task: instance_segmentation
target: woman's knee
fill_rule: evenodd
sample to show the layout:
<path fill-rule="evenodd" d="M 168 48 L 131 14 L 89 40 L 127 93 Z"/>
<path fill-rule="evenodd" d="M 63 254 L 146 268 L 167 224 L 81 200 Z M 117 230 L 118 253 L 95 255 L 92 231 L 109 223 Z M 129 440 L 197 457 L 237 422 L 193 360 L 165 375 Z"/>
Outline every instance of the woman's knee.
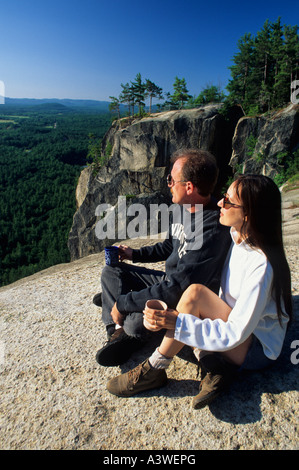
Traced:
<path fill-rule="evenodd" d="M 193 301 L 197 299 L 205 286 L 204 286 L 201 284 L 191 284 L 183 293 L 179 302 Z"/>
<path fill-rule="evenodd" d="M 202 291 L 206 290 L 207 288 L 207 287 L 201 284 L 191 284 L 187 289 L 187 291 L 188 295 L 192 298 L 197 298 L 200 294 L 201 296 Z"/>

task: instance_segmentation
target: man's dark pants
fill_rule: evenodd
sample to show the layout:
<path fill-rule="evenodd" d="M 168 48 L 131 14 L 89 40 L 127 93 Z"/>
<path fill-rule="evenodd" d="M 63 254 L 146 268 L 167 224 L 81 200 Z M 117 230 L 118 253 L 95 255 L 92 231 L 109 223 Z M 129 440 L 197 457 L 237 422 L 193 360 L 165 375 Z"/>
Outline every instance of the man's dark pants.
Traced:
<path fill-rule="evenodd" d="M 165 272 L 141 267 L 126 263 L 119 263 L 117 267 L 105 266 L 102 272 L 101 280 L 102 288 L 102 319 L 107 328 L 114 323 L 111 316 L 111 310 L 119 295 L 126 294 L 132 291 L 139 291 L 167 279 Z M 125 317 L 123 327 L 126 334 L 135 338 L 142 339 L 147 337 L 148 332 L 143 325 L 143 315 L 142 311 L 128 313 Z"/>

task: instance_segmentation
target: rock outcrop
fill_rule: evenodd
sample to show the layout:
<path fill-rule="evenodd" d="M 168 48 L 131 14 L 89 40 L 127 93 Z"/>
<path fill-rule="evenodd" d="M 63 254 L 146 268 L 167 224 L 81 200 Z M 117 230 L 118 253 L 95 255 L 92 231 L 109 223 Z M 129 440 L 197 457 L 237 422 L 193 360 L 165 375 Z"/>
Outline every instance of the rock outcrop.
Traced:
<path fill-rule="evenodd" d="M 72 260 L 101 251 L 103 247 L 127 236 L 123 233 L 118 238 L 118 213 L 124 209 L 119 206 L 119 196 L 125 197 L 127 206 L 136 202 L 147 208 L 152 204 L 170 203 L 169 192 L 165 180 L 166 175 L 169 171 L 171 154 L 179 148 L 200 148 L 211 151 L 216 157 L 220 171 L 220 175 L 216 195 L 220 195 L 220 190 L 232 174 L 240 171 L 244 173 L 262 173 L 272 177 L 279 171 L 283 155 L 294 152 L 299 146 L 299 105 L 292 105 L 269 116 L 244 117 L 241 107 L 234 107 L 225 118 L 220 111 L 222 105 L 211 105 L 196 109 L 164 112 L 131 122 L 127 119 L 115 121 L 103 139 L 102 150 L 104 155 L 107 148 L 112 148 L 111 157 L 95 176 L 91 167 L 83 169 L 77 187 L 77 210 L 75 214 L 68 244 Z M 96 225 L 104 213 L 96 210 L 101 204 L 106 204 L 115 214 L 115 232 L 113 237 L 99 238 L 96 234 Z"/>
<path fill-rule="evenodd" d="M 234 129 L 242 113 L 241 108 L 235 107 L 228 119 L 219 113 L 220 105 L 211 105 L 196 109 L 164 112 L 141 119 L 136 120 L 131 123 L 126 120 L 116 121 L 109 130 L 103 140 L 103 154 L 108 144 L 112 149 L 111 155 L 108 162 L 95 176 L 91 167 L 84 169 L 81 174 L 77 189 L 77 210 L 75 214 L 68 244 L 72 260 L 100 251 L 111 242 L 115 242 L 118 237 L 102 240 L 97 238 L 95 228 L 100 216 L 95 214 L 97 207 L 104 203 L 114 207 L 116 216 L 117 212 L 118 196 L 125 196 L 128 204 L 139 202 L 147 207 L 151 204 L 169 203 L 169 192 L 165 179 L 170 167 L 170 157 L 172 153 L 180 148 L 200 148 L 211 151 L 216 157 L 220 170 L 219 188 L 225 181 L 229 171 L 228 163 L 231 155 L 231 143 Z"/>
<path fill-rule="evenodd" d="M 292 104 L 286 108 L 275 113 L 268 117 L 264 115 L 253 117 L 242 117 L 237 124 L 232 144 L 232 155 L 230 164 L 235 171 L 241 171 L 243 173 L 261 173 L 271 177 L 275 176 L 279 170 L 281 162 L 280 157 L 284 154 L 294 152 L 299 146 L 299 105 Z"/>

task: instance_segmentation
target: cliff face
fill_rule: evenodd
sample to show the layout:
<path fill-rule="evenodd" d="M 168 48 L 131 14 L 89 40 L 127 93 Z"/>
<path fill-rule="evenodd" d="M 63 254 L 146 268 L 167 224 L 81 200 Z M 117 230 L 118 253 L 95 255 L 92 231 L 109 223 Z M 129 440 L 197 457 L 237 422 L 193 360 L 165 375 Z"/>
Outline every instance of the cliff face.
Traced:
<path fill-rule="evenodd" d="M 97 238 L 95 229 L 101 215 L 96 215 L 96 208 L 100 205 L 105 203 L 115 208 L 117 214 L 118 196 L 126 196 L 127 204 L 134 203 L 141 203 L 146 207 L 154 203 L 158 204 L 170 202 L 169 195 L 169 189 L 166 184 L 166 176 L 170 168 L 170 155 L 179 148 L 200 148 L 211 151 L 217 159 L 220 170 L 219 188 L 225 182 L 229 171 L 228 163 L 231 155 L 231 142 L 235 126 L 242 114 L 241 109 L 237 107 L 227 121 L 219 112 L 220 105 L 213 105 L 198 109 L 164 112 L 128 124 L 126 120 L 114 122 L 103 140 L 103 152 L 108 142 L 112 147 L 112 154 L 106 166 L 100 169 L 99 173 L 95 176 L 90 167 L 83 170 L 78 183 L 76 195 L 77 199 L 77 210 L 75 214 L 68 244 L 72 260 L 100 251 L 107 245 L 115 242 L 117 238 L 101 240 Z"/>
<path fill-rule="evenodd" d="M 232 155 L 230 164 L 234 170 L 240 170 L 244 173 L 252 173 L 263 174 L 272 177 L 278 172 L 280 163 L 279 156 L 286 152 L 292 152 L 298 148 L 299 144 L 299 106 L 293 104 L 269 117 L 262 116 L 252 117 L 242 117 L 237 124 L 232 144 Z M 248 142 L 251 138 L 251 144 Z"/>
<path fill-rule="evenodd" d="M 83 170 L 78 183 L 76 195 L 77 199 L 77 210 L 74 216 L 72 228 L 70 232 L 68 245 L 72 260 L 100 251 L 109 244 L 115 243 L 117 239 L 126 239 L 126 235 L 118 237 L 118 211 L 123 211 L 124 207 L 119 205 L 119 196 L 126 197 L 126 207 L 133 203 L 139 203 L 148 208 L 150 204 L 170 203 L 169 192 L 165 179 L 170 167 L 170 155 L 179 148 L 200 148 L 211 151 L 216 157 L 220 171 L 219 181 L 217 191 L 222 188 L 231 174 L 240 169 L 244 172 L 263 173 L 272 177 L 279 170 L 279 156 L 283 152 L 293 152 L 299 145 L 299 105 L 293 105 L 271 116 L 244 117 L 240 107 L 234 107 L 227 120 L 218 112 L 222 105 L 211 105 L 198 109 L 164 112 L 129 123 L 126 119 L 114 122 L 103 140 L 103 154 L 108 143 L 112 148 L 111 157 L 106 165 L 95 176 L 90 167 Z M 97 207 L 105 203 L 114 209 L 116 233 L 113 238 L 99 239 L 96 234 L 96 227 L 101 217 Z"/>

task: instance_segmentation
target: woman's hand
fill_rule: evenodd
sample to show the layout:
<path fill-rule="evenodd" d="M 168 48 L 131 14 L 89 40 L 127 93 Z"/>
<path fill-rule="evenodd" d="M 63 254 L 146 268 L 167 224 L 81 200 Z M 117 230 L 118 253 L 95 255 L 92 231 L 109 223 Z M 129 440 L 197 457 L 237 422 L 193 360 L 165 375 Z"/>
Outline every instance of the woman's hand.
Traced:
<path fill-rule="evenodd" d="M 146 306 L 143 312 L 144 316 L 144 326 L 152 331 L 158 331 L 162 329 L 167 329 L 174 330 L 175 328 L 177 317 L 180 313 L 177 311 L 172 309 L 162 310 L 151 309 Z"/>

